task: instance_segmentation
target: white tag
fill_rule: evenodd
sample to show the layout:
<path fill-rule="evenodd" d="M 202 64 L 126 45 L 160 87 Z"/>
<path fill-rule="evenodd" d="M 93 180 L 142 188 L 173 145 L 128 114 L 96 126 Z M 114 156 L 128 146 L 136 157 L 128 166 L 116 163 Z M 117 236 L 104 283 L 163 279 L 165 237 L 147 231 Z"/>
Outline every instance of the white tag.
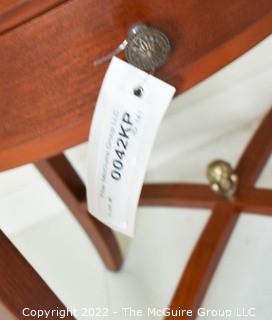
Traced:
<path fill-rule="evenodd" d="M 88 210 L 98 219 L 110 227 L 129 236 L 133 236 L 134 230 L 135 216 L 146 169 L 152 146 L 161 120 L 175 92 L 174 87 L 152 76 L 117 58 L 113 57 L 105 76 L 98 98 L 91 126 L 88 149 L 88 163 L 87 194 Z M 141 87 L 143 91 L 141 97 L 134 95 L 134 90 Z"/>

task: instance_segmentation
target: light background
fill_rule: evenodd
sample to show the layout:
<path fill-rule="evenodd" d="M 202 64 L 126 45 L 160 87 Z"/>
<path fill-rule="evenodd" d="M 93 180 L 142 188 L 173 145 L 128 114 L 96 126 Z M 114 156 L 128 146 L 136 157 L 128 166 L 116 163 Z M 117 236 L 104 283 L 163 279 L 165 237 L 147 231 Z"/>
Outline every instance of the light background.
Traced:
<path fill-rule="evenodd" d="M 105 306 L 118 311 L 120 307 L 134 306 L 140 308 L 149 306 L 164 307 L 168 304 L 195 243 L 209 216 L 209 210 L 154 208 L 142 208 L 138 210 L 136 236 L 132 241 L 120 236 L 120 240 L 125 256 L 125 262 L 121 271 L 116 274 L 106 271 L 96 252 L 67 209 L 32 165 L 0 173 L 0 226 L 66 305 L 70 307 Z M 161 125 L 147 170 L 146 182 L 206 182 L 205 172 L 207 164 L 216 158 L 222 158 L 235 165 L 245 146 L 263 117 L 272 104 L 272 35 L 251 51 L 204 82 L 175 99 L 169 109 Z M 234 310 L 237 306 L 246 308 L 255 307 L 258 320 L 271 320 L 272 309 L 272 218 L 244 213 L 240 218 L 218 268 L 203 304 L 206 308 L 227 309 Z M 86 149 L 88 145 L 83 144 L 65 152 L 84 180 L 86 173 Z M 272 188 L 272 160 L 267 165 L 258 182 L 259 187 Z M 109 319 L 124 319 L 121 315 Z"/>

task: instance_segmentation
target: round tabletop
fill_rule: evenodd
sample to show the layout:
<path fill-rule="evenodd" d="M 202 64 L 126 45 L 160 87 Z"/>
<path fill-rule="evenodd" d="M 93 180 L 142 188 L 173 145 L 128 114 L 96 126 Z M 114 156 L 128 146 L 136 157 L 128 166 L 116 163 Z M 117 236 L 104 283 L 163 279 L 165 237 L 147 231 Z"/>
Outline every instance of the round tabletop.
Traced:
<path fill-rule="evenodd" d="M 19 6 L 20 0 L 5 0 L 5 3 L 13 2 L 12 10 L 7 10 L 0 17 L 0 171 L 48 157 L 87 140 L 92 116 L 102 79 L 108 64 L 94 65 L 93 61 L 116 48 L 126 38 L 128 28 L 135 22 L 141 21 L 157 28 L 166 33 L 171 42 L 172 52 L 165 65 L 156 72 L 156 76 L 174 85 L 180 93 L 192 87 L 235 59 L 272 33 L 272 2 L 268 0 L 205 0 L 173 0 L 169 1 L 149 0 L 130 1 L 114 0 L 93 1 L 85 0 L 74 0 L 68 1 L 50 0 L 47 6 L 28 0 L 24 6 Z M 5 10 L 5 5 L 0 10 Z"/>

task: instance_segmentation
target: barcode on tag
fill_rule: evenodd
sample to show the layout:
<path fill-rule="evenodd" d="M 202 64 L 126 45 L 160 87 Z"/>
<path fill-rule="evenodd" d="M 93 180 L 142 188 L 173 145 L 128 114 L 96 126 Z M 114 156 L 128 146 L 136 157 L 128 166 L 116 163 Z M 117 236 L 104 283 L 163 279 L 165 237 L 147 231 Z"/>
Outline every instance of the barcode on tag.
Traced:
<path fill-rule="evenodd" d="M 134 236 L 135 216 L 146 169 L 151 151 L 159 125 L 165 112 L 175 93 L 174 87 L 115 57 L 113 57 L 104 78 L 97 102 L 91 125 L 88 147 L 87 197 L 88 210 L 95 217 L 110 227 L 129 236 Z"/>

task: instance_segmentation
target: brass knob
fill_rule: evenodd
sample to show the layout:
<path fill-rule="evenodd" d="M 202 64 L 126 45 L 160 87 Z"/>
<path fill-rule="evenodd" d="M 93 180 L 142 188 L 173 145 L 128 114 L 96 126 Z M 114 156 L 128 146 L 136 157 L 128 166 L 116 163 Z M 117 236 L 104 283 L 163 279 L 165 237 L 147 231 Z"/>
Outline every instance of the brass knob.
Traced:
<path fill-rule="evenodd" d="M 237 189 L 239 180 L 237 175 L 229 163 L 223 160 L 215 160 L 208 165 L 207 172 L 207 177 L 209 181 L 210 186 L 213 191 L 227 198 L 232 198 L 234 195 Z"/>

